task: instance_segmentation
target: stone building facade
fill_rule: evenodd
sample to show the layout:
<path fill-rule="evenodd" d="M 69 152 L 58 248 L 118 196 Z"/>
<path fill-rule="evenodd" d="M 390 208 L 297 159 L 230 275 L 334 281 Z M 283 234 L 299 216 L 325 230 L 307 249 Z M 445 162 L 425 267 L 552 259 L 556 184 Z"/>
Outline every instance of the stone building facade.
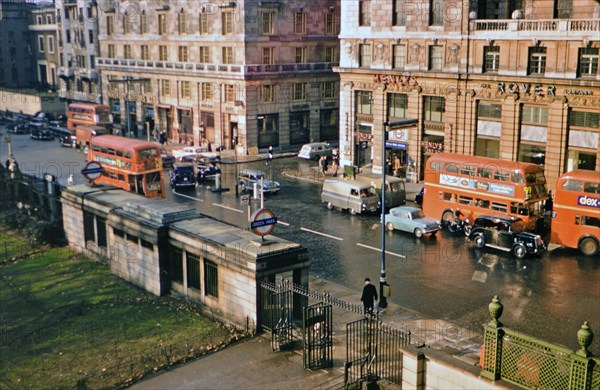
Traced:
<path fill-rule="evenodd" d="M 64 0 L 55 2 L 58 37 L 59 61 L 60 66 L 58 74 L 60 79 L 59 97 L 66 102 L 76 101 L 101 103 L 102 100 L 99 75 L 96 69 L 96 60 L 98 56 L 98 18 L 102 11 L 97 2 L 88 0 Z"/>
<path fill-rule="evenodd" d="M 32 56 L 31 35 L 28 28 L 30 20 L 30 14 L 35 5 L 32 0 L 0 0 L 0 87 L 21 88 L 33 86 L 35 81 L 32 68 Z"/>
<path fill-rule="evenodd" d="M 416 119 L 418 124 L 411 128 L 389 132 L 386 143 L 386 159 L 393 161 L 397 155 L 402 163 L 401 173 L 411 179 L 422 179 L 425 162 L 431 154 L 443 151 L 543 164 L 551 188 L 561 173 L 577 168 L 600 171 L 599 119 L 600 113 L 600 74 L 598 70 L 598 54 L 600 46 L 600 5 L 594 1 L 539 1 L 533 2 L 412 0 L 361 0 L 342 2 L 342 21 L 340 37 L 341 63 L 336 70 L 340 75 L 340 146 L 343 165 L 372 166 L 374 172 L 381 171 L 384 123 L 404 119 Z"/>
<path fill-rule="evenodd" d="M 99 2 L 104 13 L 99 17 L 101 54 L 97 62 L 103 81 L 104 102 L 111 107 L 116 126 L 126 135 L 146 138 L 149 134 L 153 137 L 164 131 L 172 142 L 207 144 L 228 149 L 239 146 L 246 152 L 250 148 L 265 149 L 272 145 L 276 150 L 297 147 L 312 140 L 338 140 L 338 104 L 339 76 L 331 70 L 338 64 L 339 0 L 322 1 L 240 1 L 226 2 L 204 1 L 141 1 L 133 3 Z"/>
<path fill-rule="evenodd" d="M 34 73 L 37 86 L 41 88 L 54 90 L 58 88 L 59 53 L 58 42 L 56 16 L 56 8 L 50 3 L 48 4 L 38 4 L 38 7 L 31 12 L 29 28 L 31 36 L 31 44 L 33 60 L 35 61 L 35 69 Z"/>

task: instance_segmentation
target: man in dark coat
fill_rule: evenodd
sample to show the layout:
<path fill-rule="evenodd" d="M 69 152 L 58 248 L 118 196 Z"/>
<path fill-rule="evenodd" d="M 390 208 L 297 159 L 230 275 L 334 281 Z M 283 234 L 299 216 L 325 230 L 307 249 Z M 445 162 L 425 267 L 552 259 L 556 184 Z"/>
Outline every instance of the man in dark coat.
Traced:
<path fill-rule="evenodd" d="M 366 278 L 364 284 L 361 300 L 364 306 L 365 314 L 373 314 L 374 302 L 378 299 L 377 290 L 375 286 L 370 283 L 370 279 Z"/>

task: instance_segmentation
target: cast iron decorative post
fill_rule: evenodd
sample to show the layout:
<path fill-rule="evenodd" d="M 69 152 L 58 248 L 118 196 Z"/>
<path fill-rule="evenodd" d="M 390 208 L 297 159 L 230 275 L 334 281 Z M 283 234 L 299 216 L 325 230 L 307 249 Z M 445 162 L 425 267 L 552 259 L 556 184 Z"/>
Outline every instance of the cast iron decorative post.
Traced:
<path fill-rule="evenodd" d="M 484 344 L 482 353 L 483 355 L 481 376 L 495 381 L 501 378 L 502 339 L 504 335 L 502 322 L 499 321 L 503 311 L 503 306 L 496 294 L 488 306 L 489 312 L 492 319 L 488 324 L 484 325 Z"/>
<path fill-rule="evenodd" d="M 571 357 L 571 366 L 569 378 L 569 389 L 592 389 L 592 380 L 594 369 L 595 361 L 587 348 L 591 345 L 594 335 L 589 326 L 587 321 L 585 321 L 577 333 L 577 339 L 581 348 Z"/>

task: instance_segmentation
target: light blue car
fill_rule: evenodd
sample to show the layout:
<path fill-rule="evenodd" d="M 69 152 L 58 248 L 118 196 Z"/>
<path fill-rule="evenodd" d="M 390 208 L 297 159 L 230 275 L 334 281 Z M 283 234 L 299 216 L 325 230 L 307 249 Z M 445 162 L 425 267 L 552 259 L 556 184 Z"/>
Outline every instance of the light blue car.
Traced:
<path fill-rule="evenodd" d="M 406 206 L 401 206 L 390 209 L 390 213 L 385 215 L 386 228 L 391 231 L 395 229 L 412 233 L 418 238 L 422 237 L 425 234 L 430 234 L 435 235 L 438 230 L 441 230 L 441 226 L 440 221 L 435 219 L 426 217 L 419 208 Z"/>

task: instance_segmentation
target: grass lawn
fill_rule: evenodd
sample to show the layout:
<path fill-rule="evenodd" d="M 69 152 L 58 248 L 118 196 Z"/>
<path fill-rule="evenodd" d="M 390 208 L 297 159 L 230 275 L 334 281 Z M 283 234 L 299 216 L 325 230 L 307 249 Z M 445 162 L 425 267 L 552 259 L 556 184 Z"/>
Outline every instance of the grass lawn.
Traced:
<path fill-rule="evenodd" d="M 7 234 L 0 226 L 0 388 L 58 389 L 91 388 L 97 389 L 120 387 L 159 369 L 217 349 L 238 336 L 231 330 L 203 315 L 193 305 L 168 297 L 155 297 L 112 275 L 106 266 L 73 253 L 68 247 L 43 250 L 29 248 L 24 238 Z"/>

